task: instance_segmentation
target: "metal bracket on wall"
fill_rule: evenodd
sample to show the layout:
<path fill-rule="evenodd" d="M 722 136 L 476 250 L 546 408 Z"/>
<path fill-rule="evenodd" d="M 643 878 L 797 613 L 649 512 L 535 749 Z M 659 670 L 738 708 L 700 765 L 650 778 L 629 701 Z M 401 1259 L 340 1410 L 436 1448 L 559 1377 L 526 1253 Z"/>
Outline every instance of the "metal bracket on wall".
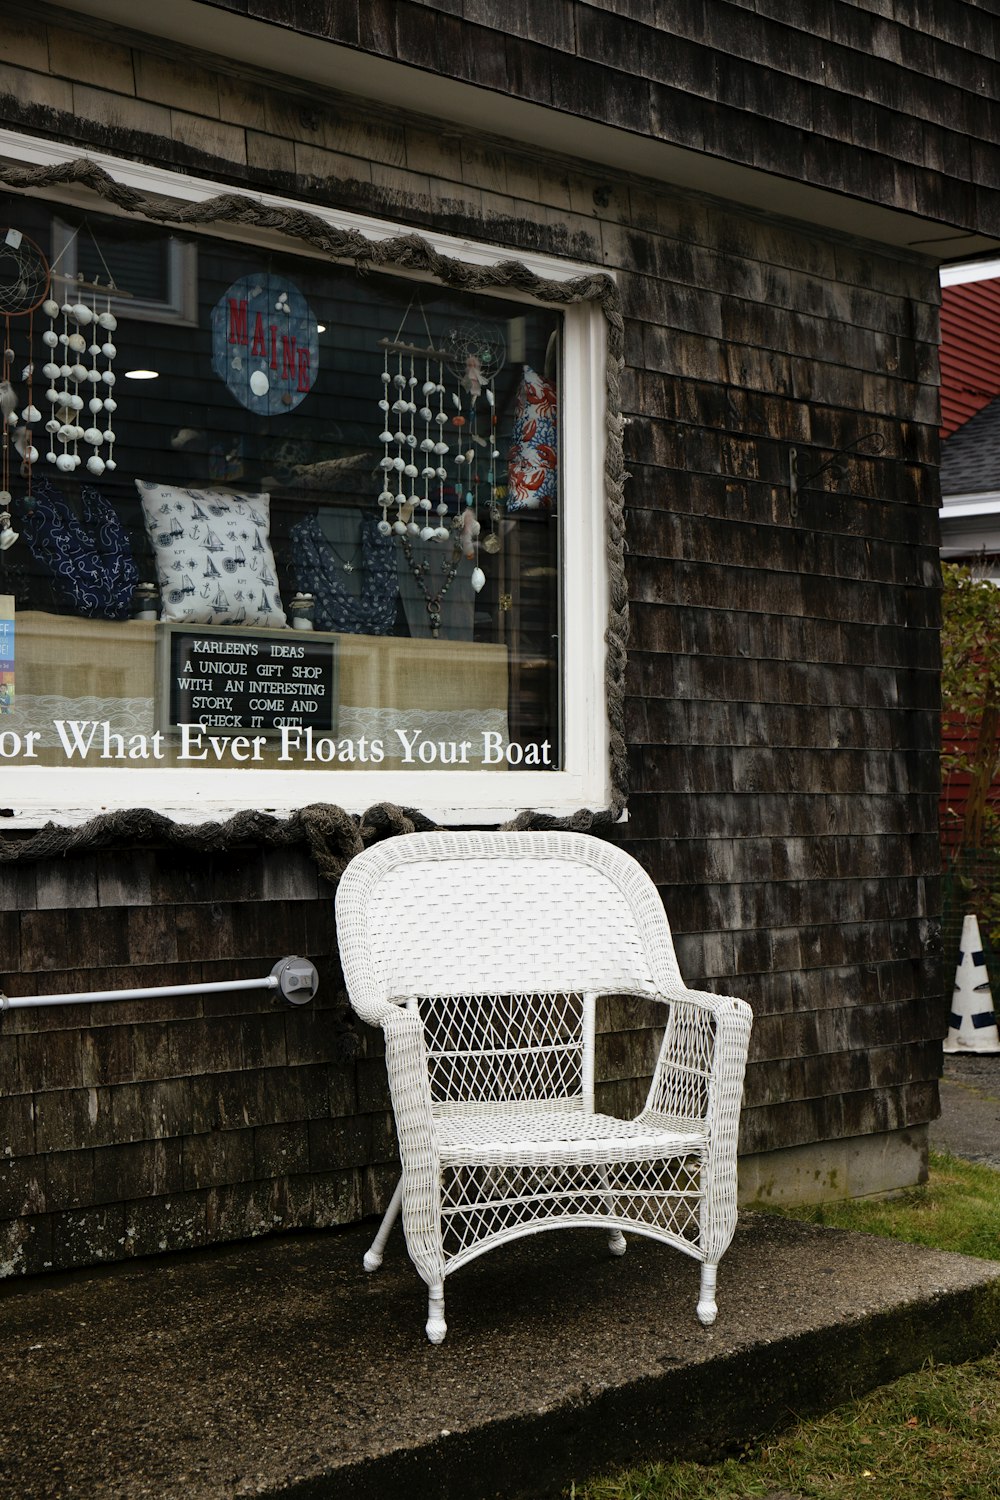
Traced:
<path fill-rule="evenodd" d="M 314 964 L 306 958 L 291 956 L 278 961 L 267 976 L 257 979 L 209 982 L 182 985 L 16 997 L 0 993 L 0 1013 L 10 1010 L 62 1004 L 74 1004 L 262 989 L 279 992 L 290 1005 L 301 1005 L 314 998 L 318 990 L 318 975 Z"/>
<path fill-rule="evenodd" d="M 790 447 L 788 456 L 789 470 L 790 515 L 797 518 L 799 491 L 810 486 L 824 471 L 831 470 L 840 484 L 847 476 L 847 465 L 841 461 L 861 449 L 862 445 L 870 445 L 871 456 L 877 456 L 885 450 L 885 438 L 880 432 L 872 431 L 861 436 L 852 443 L 837 451 L 821 466 L 805 478 L 800 478 L 798 470 L 798 449 Z"/>

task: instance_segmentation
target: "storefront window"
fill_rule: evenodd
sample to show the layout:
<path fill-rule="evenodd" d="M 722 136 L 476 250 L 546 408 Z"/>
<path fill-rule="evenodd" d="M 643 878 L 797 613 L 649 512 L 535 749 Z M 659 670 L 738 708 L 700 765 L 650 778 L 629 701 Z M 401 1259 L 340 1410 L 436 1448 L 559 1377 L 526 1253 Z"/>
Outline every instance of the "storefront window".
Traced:
<path fill-rule="evenodd" d="M 106 803 L 150 801 L 141 778 L 159 775 L 168 800 L 278 806 L 317 800 L 368 805 L 393 773 L 502 778 L 505 785 L 472 800 L 501 807 L 539 803 L 516 792 L 517 779 L 564 774 L 574 755 L 565 713 L 565 399 L 568 314 L 538 301 L 478 293 L 201 233 L 184 234 L 62 202 L 9 195 L 2 206 L 0 282 L 16 284 L 24 258 L 40 252 L 52 278 L 34 309 L 14 307 L 5 320 L 4 517 L 0 517 L 0 755 L 4 767 L 30 772 L 36 797 L 49 770 L 63 799 L 99 771 Z"/>

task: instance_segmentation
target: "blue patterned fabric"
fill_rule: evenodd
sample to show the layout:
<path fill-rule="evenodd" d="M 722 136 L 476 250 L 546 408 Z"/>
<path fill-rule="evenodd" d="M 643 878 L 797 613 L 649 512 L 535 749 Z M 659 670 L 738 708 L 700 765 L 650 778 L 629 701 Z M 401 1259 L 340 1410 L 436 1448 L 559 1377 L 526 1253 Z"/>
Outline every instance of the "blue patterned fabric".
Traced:
<path fill-rule="evenodd" d="M 393 537 L 379 536 L 376 519 L 364 518 L 361 524 L 361 597 L 354 597 L 344 585 L 343 567 L 323 533 L 317 515 L 304 518 L 291 528 L 289 535 L 291 555 L 290 566 L 296 589 L 315 595 L 314 625 L 320 630 L 369 635 L 390 635 L 395 627 L 398 597 L 397 562 Z"/>
<path fill-rule="evenodd" d="M 82 617 L 121 620 L 129 618 L 134 589 L 139 579 L 127 533 L 113 508 L 93 487 L 85 485 L 81 489 L 82 520 L 48 479 L 39 476 L 34 482 L 32 494 L 19 502 L 17 522 L 20 535 L 35 560 L 49 576 L 58 602 Z"/>

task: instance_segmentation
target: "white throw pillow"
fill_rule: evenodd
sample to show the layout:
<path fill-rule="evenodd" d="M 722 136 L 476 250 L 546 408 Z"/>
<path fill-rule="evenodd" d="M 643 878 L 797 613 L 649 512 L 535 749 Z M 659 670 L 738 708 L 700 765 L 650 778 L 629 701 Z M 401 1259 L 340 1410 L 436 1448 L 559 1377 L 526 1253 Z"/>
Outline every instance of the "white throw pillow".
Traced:
<path fill-rule="evenodd" d="M 286 625 L 269 538 L 269 494 L 261 493 L 242 494 L 222 489 L 185 489 L 145 480 L 136 480 L 146 527 L 154 551 L 162 599 L 162 618 L 167 622 L 280 628 Z"/>

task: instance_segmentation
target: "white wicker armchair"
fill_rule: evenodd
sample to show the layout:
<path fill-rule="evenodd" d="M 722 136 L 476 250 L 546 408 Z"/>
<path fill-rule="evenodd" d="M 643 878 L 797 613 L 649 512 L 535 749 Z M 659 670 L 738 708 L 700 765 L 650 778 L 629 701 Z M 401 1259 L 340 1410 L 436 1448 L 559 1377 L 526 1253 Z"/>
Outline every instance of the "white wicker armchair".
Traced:
<path fill-rule="evenodd" d="M 336 906 L 340 952 L 350 1001 L 363 1020 L 382 1027 L 402 1166 L 401 1180 L 364 1265 L 375 1271 L 401 1205 L 409 1256 L 429 1288 L 427 1334 L 433 1343 L 445 1339 L 444 1278 L 454 1269 L 496 1245 L 531 1232 L 574 1224 L 604 1228 L 613 1254 L 625 1253 L 623 1227 L 662 1240 L 702 1262 L 698 1317 L 714 1322 L 716 1268 L 732 1237 L 736 1220 L 736 1141 L 751 1012 L 742 1000 L 686 989 L 679 973 L 667 920 L 655 887 L 635 859 L 598 838 L 566 832 L 413 834 L 384 841 L 352 859 L 338 887 Z M 663 1041 L 645 1107 L 633 1122 L 593 1112 L 595 1002 L 600 995 L 638 995 L 667 1006 Z"/>

